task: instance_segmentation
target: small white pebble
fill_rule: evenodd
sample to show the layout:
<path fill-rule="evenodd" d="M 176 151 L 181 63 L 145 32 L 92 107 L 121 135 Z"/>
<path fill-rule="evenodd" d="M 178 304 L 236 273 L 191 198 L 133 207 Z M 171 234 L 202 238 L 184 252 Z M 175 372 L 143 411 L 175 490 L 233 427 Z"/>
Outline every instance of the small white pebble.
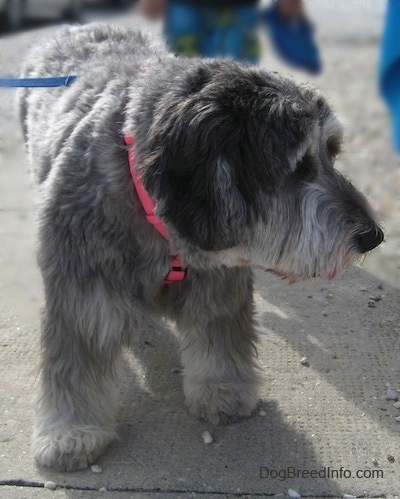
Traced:
<path fill-rule="evenodd" d="M 309 366 L 309 362 L 307 357 L 303 357 L 300 361 L 300 364 L 304 366 Z"/>
<path fill-rule="evenodd" d="M 51 481 L 46 481 L 44 485 L 44 489 L 45 488 L 49 490 L 55 490 L 57 487 L 56 483 L 55 483 Z"/>
<path fill-rule="evenodd" d="M 182 371 L 181 368 L 177 367 L 173 368 L 169 371 L 172 373 L 180 373 Z"/>
<path fill-rule="evenodd" d="M 260 410 L 259 413 L 260 416 L 266 416 L 266 411 L 262 410 Z"/>
<path fill-rule="evenodd" d="M 210 432 L 208 431 L 204 431 L 202 434 L 202 438 L 205 444 L 209 444 L 213 442 L 213 438 Z"/>
<path fill-rule="evenodd" d="M 400 416 L 396 416 L 395 419 L 396 421 L 400 423 Z"/>
<path fill-rule="evenodd" d="M 301 498 L 301 495 L 296 491 L 292 489 L 288 489 L 288 495 L 292 498 Z"/>
<path fill-rule="evenodd" d="M 400 401 L 396 402 L 392 405 L 397 409 L 400 409 Z"/>
<path fill-rule="evenodd" d="M 98 474 L 103 472 L 101 471 L 103 471 L 101 467 L 95 464 L 91 466 L 91 470 L 92 472 Z"/>
<path fill-rule="evenodd" d="M 102 487 L 98 490 L 101 492 L 107 492 L 107 488 L 106 487 Z"/>
<path fill-rule="evenodd" d="M 368 288 L 366 287 L 361 287 L 358 289 L 362 292 L 367 292 L 368 290 Z"/>
<path fill-rule="evenodd" d="M 348 494 L 344 494 L 343 497 L 343 499 L 356 499 L 357 497 L 358 496 Z"/>
<path fill-rule="evenodd" d="M 389 387 L 387 390 L 386 397 L 387 400 L 391 400 L 398 401 L 399 399 L 399 395 L 398 391 L 394 389 Z"/>

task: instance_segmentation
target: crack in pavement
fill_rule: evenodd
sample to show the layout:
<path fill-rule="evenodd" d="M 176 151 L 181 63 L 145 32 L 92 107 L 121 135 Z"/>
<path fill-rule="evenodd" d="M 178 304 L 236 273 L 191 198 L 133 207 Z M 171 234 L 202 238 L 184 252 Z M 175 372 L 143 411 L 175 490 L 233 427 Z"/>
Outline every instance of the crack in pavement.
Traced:
<path fill-rule="evenodd" d="M 157 487 L 152 488 L 140 487 L 120 487 L 116 488 L 107 488 L 104 492 L 121 492 L 142 493 L 165 494 L 187 494 L 210 495 L 215 495 L 237 497 L 275 497 L 281 495 L 276 493 L 254 492 L 244 492 L 220 491 L 210 491 L 179 489 L 164 489 Z M 20 479 L 12 479 L 10 480 L 0 480 L 0 486 L 14 486 L 32 488 L 45 488 L 45 482 L 39 482 Z M 85 486 L 75 486 L 66 484 L 62 485 L 56 484 L 56 488 L 58 489 L 99 492 L 99 489 L 95 487 Z M 318 494 L 318 497 L 322 499 L 336 499 L 338 495 L 330 494 Z M 305 499 L 310 498 L 315 499 L 315 495 L 302 494 L 301 497 Z M 383 499 L 392 494 L 386 494 L 381 496 L 374 496 L 374 499 Z M 353 497 L 361 498 L 365 498 L 365 494 L 355 496 Z"/>

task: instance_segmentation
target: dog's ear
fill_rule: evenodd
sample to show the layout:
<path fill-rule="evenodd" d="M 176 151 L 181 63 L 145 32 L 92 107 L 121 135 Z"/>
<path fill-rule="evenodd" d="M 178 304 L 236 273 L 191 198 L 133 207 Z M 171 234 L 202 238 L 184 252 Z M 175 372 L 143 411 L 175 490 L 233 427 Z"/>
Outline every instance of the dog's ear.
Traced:
<path fill-rule="evenodd" d="M 152 124 L 146 137 L 147 151 L 140 155 L 140 164 L 145 188 L 156 202 L 158 214 L 173 225 L 181 236 L 205 250 L 220 250 L 238 245 L 247 227 L 253 225 L 256 219 L 267 215 L 265 204 L 265 194 L 272 195 L 281 187 L 289 175 L 295 171 L 297 162 L 302 158 L 309 144 L 310 131 L 316 119 L 309 106 L 305 105 L 298 87 L 270 74 L 222 61 L 210 63 L 191 72 L 163 97 L 162 103 L 153 115 Z"/>
<path fill-rule="evenodd" d="M 241 232 L 244 228 L 248 214 L 247 205 L 233 177 L 231 164 L 222 156 L 213 156 L 201 151 L 196 155 L 193 149 L 193 156 L 185 155 L 183 149 L 178 149 L 176 154 L 172 154 L 167 151 L 168 147 L 163 147 L 159 152 L 158 158 L 153 164 L 153 169 L 145 169 L 146 173 L 143 178 L 145 187 L 156 202 L 158 215 L 172 224 L 182 238 L 203 249 L 216 251 L 229 248 L 238 244 Z"/>

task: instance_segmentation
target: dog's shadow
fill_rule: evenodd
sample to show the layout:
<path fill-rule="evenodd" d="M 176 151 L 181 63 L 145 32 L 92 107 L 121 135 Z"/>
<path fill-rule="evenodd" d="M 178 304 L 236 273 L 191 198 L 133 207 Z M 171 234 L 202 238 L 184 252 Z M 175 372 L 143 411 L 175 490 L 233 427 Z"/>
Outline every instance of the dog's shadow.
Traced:
<path fill-rule="evenodd" d="M 100 477 L 86 471 L 61 477 L 69 486 L 85 472 L 85 482 L 91 487 L 105 486 L 109 490 L 125 491 L 142 493 L 146 491 L 173 494 L 187 493 L 268 494 L 284 492 L 291 487 L 307 495 L 339 494 L 334 482 L 323 475 L 311 484 L 300 477 L 290 477 L 294 470 L 323 470 L 325 465 L 318 461 L 312 444 L 304 433 L 297 430 L 279 408 L 279 401 L 269 400 L 261 401 L 253 417 L 230 426 L 217 426 L 201 421 L 190 415 L 184 405 L 179 356 L 179 343 L 172 329 L 166 326 L 155 329 L 150 327 L 141 331 L 134 339 L 131 350 L 125 352 L 118 369 L 123 402 L 120 415 L 120 437 L 98 461 L 104 472 Z M 215 442 L 207 446 L 202 439 L 202 434 L 206 429 L 212 433 Z M 74 491 L 68 494 L 73 497 Z"/>
<path fill-rule="evenodd" d="M 361 412 L 392 431 L 397 432 L 393 424 L 392 414 L 398 415 L 386 398 L 387 385 L 398 388 L 400 344 L 398 329 L 400 318 L 399 308 L 400 290 L 391 287 L 361 268 L 353 268 L 332 283 L 320 281 L 309 285 L 296 284 L 291 286 L 262 274 L 258 274 L 257 285 L 259 318 L 264 330 L 264 351 L 276 348 L 276 343 L 285 345 L 296 375 L 289 378 L 297 377 L 301 359 L 307 357 L 307 362 L 323 384 L 335 389 L 337 397 L 353 405 Z M 300 373 L 311 373 L 306 369 L 300 369 Z M 268 359 L 264 359 L 266 363 L 268 370 Z"/>
<path fill-rule="evenodd" d="M 233 425 L 215 427 L 190 415 L 184 405 L 179 355 L 179 343 L 172 328 L 168 326 L 143 330 L 134 339 L 132 351 L 126 351 L 118 368 L 123 402 L 120 415 L 120 439 L 112 444 L 98 462 L 104 471 L 100 476 L 88 471 L 60 475 L 46 470 L 46 476 L 68 486 L 82 483 L 82 473 L 89 488 L 143 493 L 147 491 L 175 495 L 192 493 L 263 494 L 287 493 L 289 487 L 309 496 L 341 496 L 345 487 L 348 493 L 359 493 L 361 482 L 330 477 L 328 469 L 339 470 L 343 465 L 353 473 L 359 463 L 353 450 L 369 445 L 367 451 L 376 447 L 371 436 L 374 424 L 395 433 L 392 404 L 385 401 L 385 382 L 395 382 L 399 342 L 395 330 L 400 292 L 386 286 L 380 290 L 380 281 L 359 268 L 348 272 L 334 283 L 290 286 L 268 276 L 258 275 L 255 297 L 262 333 L 259 351 L 260 359 L 265 368 L 265 378 L 260 405 L 252 417 Z M 360 425 L 356 418 L 358 413 L 365 414 L 366 432 L 359 432 L 354 436 L 354 428 Z M 206 429 L 213 434 L 214 442 L 206 446 L 201 435 Z M 380 467 L 385 456 L 378 456 L 379 466 L 365 461 L 365 468 Z M 316 470 L 317 477 L 305 479 L 301 472 Z M 368 303 L 371 294 L 382 299 L 369 308 Z M 310 367 L 302 366 L 299 361 L 307 355 Z M 349 410 L 347 420 L 341 412 L 346 403 Z M 73 498 L 73 490 L 66 493 Z"/>
<path fill-rule="evenodd" d="M 160 410 L 159 405 L 165 401 L 167 406 L 169 400 L 174 397 L 180 397 L 182 407 L 183 401 L 179 341 L 167 323 L 158 327 L 150 325 L 136 332 L 132 339 L 131 347 L 125 350 L 118 366 L 118 375 L 121 394 L 120 428 L 123 433 L 132 424 L 140 423 L 154 410 Z"/>
<path fill-rule="evenodd" d="M 153 492 L 175 496 L 200 493 L 255 494 L 259 495 L 286 492 L 289 486 L 307 495 L 339 494 L 337 487 L 328 477 L 321 476 L 315 483 L 309 483 L 300 477 L 294 478 L 289 475 L 296 470 L 324 470 L 324 464 L 318 461 L 312 444 L 304 433 L 297 431 L 279 407 L 279 401 L 269 400 L 261 401 L 254 415 L 250 418 L 229 426 L 216 426 L 200 420 L 189 414 L 184 405 L 181 374 L 176 372 L 180 365 L 179 356 L 179 343 L 172 331 L 166 327 L 155 330 L 151 328 L 138 335 L 133 343 L 133 350 L 125 353 L 119 372 L 124 400 L 120 420 L 120 440 L 115 442 L 98 462 L 103 469 L 102 483 L 107 489 L 142 493 Z M 202 433 L 207 430 L 213 434 L 214 442 L 207 446 L 202 439 Z M 91 473 L 88 484 L 95 482 Z"/>

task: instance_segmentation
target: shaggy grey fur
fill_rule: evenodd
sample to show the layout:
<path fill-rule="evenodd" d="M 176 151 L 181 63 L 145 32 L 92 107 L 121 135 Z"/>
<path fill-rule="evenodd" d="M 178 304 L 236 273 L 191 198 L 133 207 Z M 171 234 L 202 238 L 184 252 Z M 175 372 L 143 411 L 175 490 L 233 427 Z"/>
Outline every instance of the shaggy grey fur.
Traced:
<path fill-rule="evenodd" d="M 215 423 L 234 421 L 250 415 L 258 403 L 257 388 L 260 379 L 256 359 L 252 266 L 259 266 L 295 280 L 316 277 L 332 277 L 382 241 L 383 236 L 364 197 L 332 167 L 340 143 L 341 129 L 327 104 L 315 90 L 269 72 L 230 61 L 176 58 L 165 50 L 159 41 L 132 29 L 99 25 L 63 29 L 58 36 L 30 52 L 22 76 L 80 75 L 71 88 L 25 89 L 20 92 L 20 112 L 30 161 L 38 189 L 40 225 L 38 259 L 43 278 L 46 302 L 42 328 L 41 384 L 33 440 L 33 452 L 38 462 L 61 470 L 81 469 L 93 461 L 116 436 L 117 387 L 114 366 L 122 348 L 150 318 L 173 317 L 182 336 L 185 402 L 192 413 Z M 137 168 L 171 236 L 170 247 L 148 223 L 130 178 L 124 132 L 136 137 Z M 170 252 L 178 251 L 188 269 L 187 280 L 167 287 L 161 284 L 170 268 Z"/>

